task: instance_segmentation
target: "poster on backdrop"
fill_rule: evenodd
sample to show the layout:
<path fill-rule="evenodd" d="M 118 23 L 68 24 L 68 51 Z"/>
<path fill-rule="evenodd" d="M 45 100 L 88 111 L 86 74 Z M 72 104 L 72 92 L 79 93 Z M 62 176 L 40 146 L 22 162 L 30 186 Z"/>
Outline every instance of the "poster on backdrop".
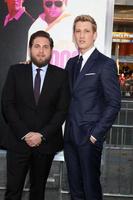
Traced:
<path fill-rule="evenodd" d="M 71 57 L 76 55 L 77 51 L 74 44 L 72 34 L 72 26 L 74 18 L 78 15 L 83 14 L 89 14 L 94 17 L 98 25 L 98 36 L 95 44 L 98 49 L 104 53 L 106 53 L 105 50 L 106 42 L 105 44 L 106 35 L 108 34 L 107 25 L 108 24 L 112 25 L 112 18 L 108 19 L 108 23 L 107 22 L 107 14 L 113 12 L 112 6 L 109 6 L 109 3 L 113 0 L 95 0 L 94 2 L 90 0 L 84 0 L 80 1 L 72 0 L 31 0 L 15 0 L 17 1 L 12 0 L 8 1 L 2 0 L 0 6 L 1 8 L 0 35 L 2 39 L 1 43 L 3 51 L 2 52 L 0 61 L 2 67 L 4 64 L 4 68 L 2 71 L 7 69 L 9 65 L 14 64 L 29 58 L 27 48 L 29 39 L 32 33 L 38 30 L 44 30 L 49 32 L 54 40 L 55 45 L 51 62 L 56 65 L 60 67 L 64 68 L 67 60 Z M 15 16 L 13 17 L 10 16 L 11 9 L 14 13 L 16 12 Z M 102 10 L 98 9 L 102 6 Z M 111 42 L 111 36 L 110 38 L 110 44 Z M 107 10 L 107 5 L 108 7 L 108 13 Z M 58 16 L 56 19 L 56 15 Z"/>
<path fill-rule="evenodd" d="M 1 47 L 0 60 L 0 97 L 2 89 L 7 73 L 9 66 L 20 62 L 29 59 L 28 54 L 28 48 L 27 48 L 29 39 L 32 33 L 38 30 L 44 30 L 49 32 L 54 41 L 54 45 L 53 56 L 51 62 L 52 63 L 62 68 L 64 68 L 67 61 L 70 57 L 74 56 L 78 53 L 74 44 L 72 34 L 72 27 L 74 19 L 77 15 L 84 14 L 88 14 L 92 16 L 96 20 L 98 27 L 98 36 L 95 45 L 101 52 L 105 53 L 110 56 L 111 45 L 112 41 L 113 8 L 114 4 L 114 0 L 97 0 L 93 1 L 89 0 L 84 0 L 80 1 L 74 0 L 13 0 L 0 0 L 0 36 L 1 40 L 0 43 Z M 1 127 L 3 122 L 2 117 L 0 112 Z M 0 130 L 1 134 L 4 131 Z"/>
<path fill-rule="evenodd" d="M 30 28 L 28 32 L 28 42 L 32 33 L 33 33 L 39 30 L 44 30 L 50 33 L 50 34 L 54 41 L 54 47 L 53 54 L 51 62 L 52 63 L 60 67 L 64 68 L 66 63 L 69 58 L 74 56 L 78 53 L 76 49 L 75 45 L 73 41 L 72 30 L 73 26 L 73 22 L 76 16 L 82 14 L 88 14 L 92 16 L 96 21 L 98 25 L 98 36 L 95 44 L 98 49 L 102 52 L 110 56 L 109 53 L 110 54 L 107 45 L 106 40 L 107 36 L 111 44 L 112 38 L 112 34 L 111 25 L 113 21 L 112 20 L 113 18 L 111 17 L 113 12 L 113 6 L 108 7 L 108 12 L 107 11 L 107 6 L 109 6 L 109 3 L 113 5 L 113 1 L 107 0 L 95 0 L 94 2 L 90 0 L 82 0 L 82 2 L 74 0 L 62 0 L 66 3 L 62 10 L 62 8 L 55 4 L 54 6 L 58 6 L 58 10 L 54 9 L 52 2 L 50 6 L 50 1 L 44 0 L 43 8 L 44 8 L 43 12 L 41 13 L 35 21 Z M 54 20 L 53 20 L 52 16 L 56 15 L 60 16 Z M 110 24 L 110 30 L 107 30 L 108 27 L 107 24 Z M 28 51 L 27 49 L 27 60 L 29 60 Z M 100 8 L 101 6 L 102 3 L 102 12 Z"/>

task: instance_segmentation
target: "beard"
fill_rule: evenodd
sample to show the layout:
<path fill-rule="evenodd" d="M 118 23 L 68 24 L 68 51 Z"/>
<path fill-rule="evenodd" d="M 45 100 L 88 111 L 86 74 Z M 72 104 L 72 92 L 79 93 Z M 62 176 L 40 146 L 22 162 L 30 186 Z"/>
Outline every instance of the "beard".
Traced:
<path fill-rule="evenodd" d="M 30 58 L 31 58 L 31 62 L 33 62 L 36 66 L 40 68 L 50 63 L 51 58 L 51 54 L 49 57 L 45 58 L 45 59 L 40 57 L 39 59 L 35 58 L 31 53 Z"/>

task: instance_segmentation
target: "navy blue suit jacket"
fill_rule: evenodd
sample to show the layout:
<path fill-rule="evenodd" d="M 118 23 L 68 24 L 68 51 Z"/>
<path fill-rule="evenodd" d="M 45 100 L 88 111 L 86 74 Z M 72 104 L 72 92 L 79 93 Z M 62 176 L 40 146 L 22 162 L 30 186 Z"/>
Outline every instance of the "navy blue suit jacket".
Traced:
<path fill-rule="evenodd" d="M 94 136 L 97 140 L 96 144 L 102 144 L 105 138 L 107 132 L 112 125 L 115 119 L 120 108 L 121 97 L 119 83 L 117 73 L 117 68 L 115 62 L 101 53 L 96 49 L 94 51 L 88 59 L 78 77 L 76 81 L 77 82 L 73 82 L 74 74 L 75 69 L 78 58 L 78 56 L 69 59 L 67 63 L 66 68 L 69 73 L 69 79 L 71 91 L 71 97 L 72 95 L 69 112 L 69 116 L 66 124 L 65 133 L 65 141 L 71 141 L 78 145 L 84 145 L 89 139 L 90 135 Z"/>

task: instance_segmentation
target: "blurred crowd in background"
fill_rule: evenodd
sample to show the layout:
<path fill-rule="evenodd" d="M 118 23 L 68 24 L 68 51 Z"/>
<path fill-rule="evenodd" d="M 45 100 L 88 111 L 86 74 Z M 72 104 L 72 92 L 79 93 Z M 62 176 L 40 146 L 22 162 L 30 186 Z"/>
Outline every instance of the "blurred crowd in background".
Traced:
<path fill-rule="evenodd" d="M 124 63 L 124 64 L 121 70 L 120 71 L 119 78 L 121 89 L 122 98 L 123 97 L 133 97 L 133 70 L 131 69 L 130 68 L 127 64 L 128 63 Z"/>

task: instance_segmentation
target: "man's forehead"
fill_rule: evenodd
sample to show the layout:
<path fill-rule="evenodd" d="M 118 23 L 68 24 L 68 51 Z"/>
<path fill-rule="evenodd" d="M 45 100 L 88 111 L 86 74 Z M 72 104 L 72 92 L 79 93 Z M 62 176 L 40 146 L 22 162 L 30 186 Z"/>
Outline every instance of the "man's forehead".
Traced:
<path fill-rule="evenodd" d="M 39 36 L 37 37 L 33 40 L 34 45 L 36 43 L 50 43 L 48 38 L 47 37 L 43 37 Z"/>

